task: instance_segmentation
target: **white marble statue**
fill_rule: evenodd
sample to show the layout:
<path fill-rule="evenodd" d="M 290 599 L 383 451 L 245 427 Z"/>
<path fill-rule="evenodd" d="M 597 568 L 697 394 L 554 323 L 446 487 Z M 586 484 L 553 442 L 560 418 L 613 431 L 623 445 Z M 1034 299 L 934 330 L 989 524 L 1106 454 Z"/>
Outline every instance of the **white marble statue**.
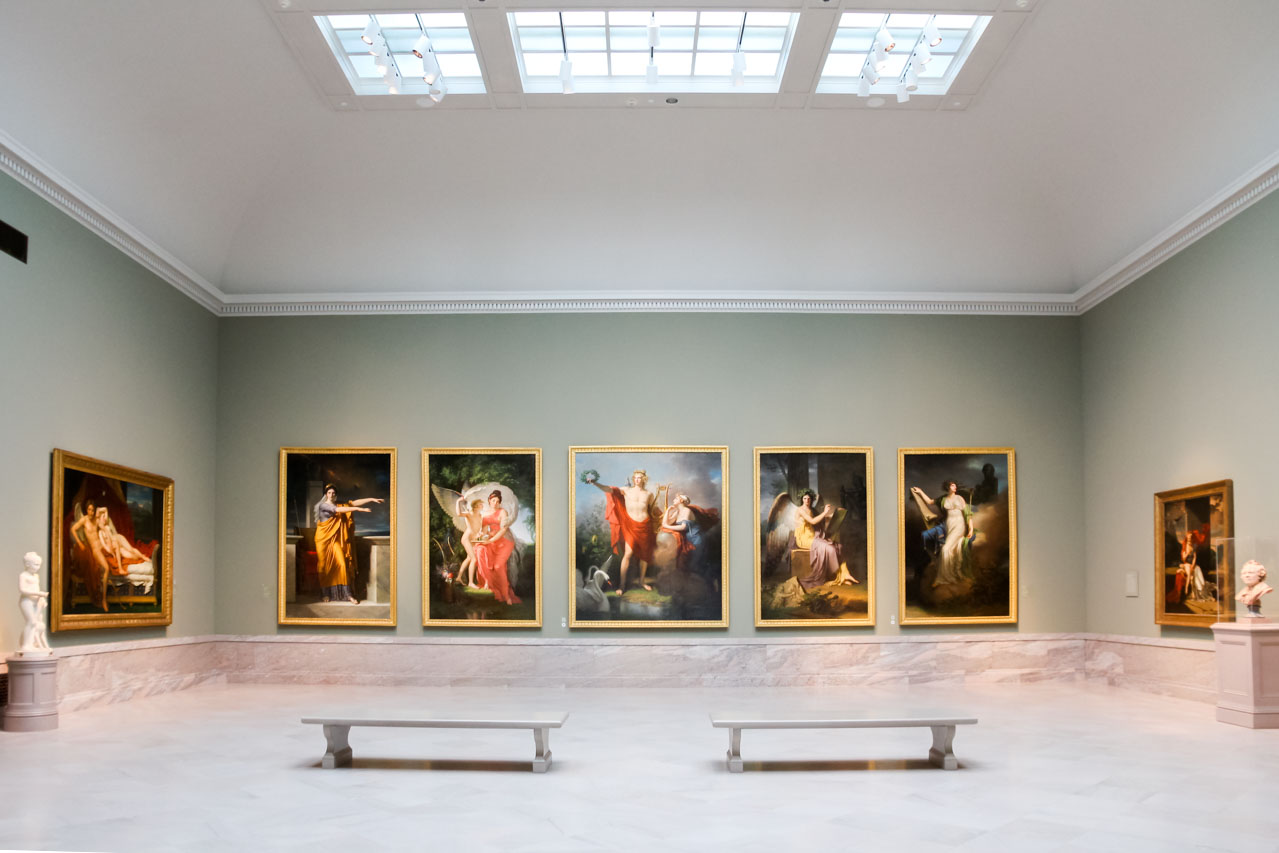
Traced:
<path fill-rule="evenodd" d="M 48 644 L 45 623 L 45 612 L 47 608 L 49 592 L 41 590 L 39 573 L 42 566 L 42 558 L 36 552 L 28 552 L 24 557 L 24 570 L 19 574 L 20 608 L 25 620 L 20 647 L 18 653 L 25 656 L 48 655 L 52 653 Z"/>
<path fill-rule="evenodd" d="M 1267 573 L 1264 565 L 1254 560 L 1248 560 L 1241 569 L 1241 578 L 1245 586 L 1235 598 L 1246 605 L 1247 611 L 1245 618 L 1256 618 L 1261 617 L 1261 597 L 1273 590 L 1263 581 Z"/>

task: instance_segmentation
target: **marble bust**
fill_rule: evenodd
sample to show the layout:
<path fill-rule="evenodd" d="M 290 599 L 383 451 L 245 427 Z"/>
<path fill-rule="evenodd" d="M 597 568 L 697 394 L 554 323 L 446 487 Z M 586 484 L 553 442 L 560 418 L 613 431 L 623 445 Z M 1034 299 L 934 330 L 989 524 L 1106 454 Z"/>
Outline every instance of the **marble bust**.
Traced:
<path fill-rule="evenodd" d="M 25 656 L 48 655 L 52 654 L 48 643 L 44 617 L 48 602 L 49 592 L 41 590 L 39 573 L 42 565 L 42 558 L 36 552 L 28 552 L 23 559 L 24 569 L 19 575 L 20 609 L 25 620 L 18 654 Z"/>
<path fill-rule="evenodd" d="M 1263 564 L 1253 560 L 1248 560 L 1241 569 L 1241 579 L 1245 587 L 1237 594 L 1236 599 L 1246 605 L 1247 612 L 1244 618 L 1256 618 L 1261 617 L 1261 597 L 1272 591 L 1272 587 L 1263 582 L 1267 572 Z"/>

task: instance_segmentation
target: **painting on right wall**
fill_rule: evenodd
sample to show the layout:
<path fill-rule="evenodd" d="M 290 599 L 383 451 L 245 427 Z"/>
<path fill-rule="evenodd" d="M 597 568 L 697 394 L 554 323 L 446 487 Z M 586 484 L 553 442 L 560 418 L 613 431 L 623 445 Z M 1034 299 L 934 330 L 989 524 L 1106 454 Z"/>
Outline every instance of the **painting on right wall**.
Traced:
<path fill-rule="evenodd" d="M 1015 623 L 1017 619 L 1017 545 L 1015 460 L 1013 448 L 901 448 L 898 461 L 898 492 L 899 612 L 901 625 Z"/>
<path fill-rule="evenodd" d="M 1208 627 L 1215 622 L 1230 618 L 1233 612 L 1233 484 L 1230 479 L 1156 493 L 1154 542 L 1155 562 L 1156 624 Z"/>

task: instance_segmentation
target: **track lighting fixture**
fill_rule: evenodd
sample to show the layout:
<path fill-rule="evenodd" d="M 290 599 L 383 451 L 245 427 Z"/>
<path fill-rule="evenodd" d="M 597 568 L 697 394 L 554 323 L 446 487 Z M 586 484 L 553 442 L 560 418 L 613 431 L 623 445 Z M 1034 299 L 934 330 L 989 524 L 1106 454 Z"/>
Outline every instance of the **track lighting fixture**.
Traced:
<path fill-rule="evenodd" d="M 650 58 L 645 73 L 646 84 L 651 86 L 658 84 L 659 74 L 658 69 L 655 63 L 655 59 L 650 50 Z"/>
<path fill-rule="evenodd" d="M 887 65 L 888 61 L 887 51 L 882 46 L 877 43 L 872 50 L 871 54 L 873 67 L 878 71 L 883 69 Z"/>
<path fill-rule="evenodd" d="M 910 92 L 914 92 L 918 89 L 919 83 L 919 79 L 918 74 L 915 69 L 913 61 L 907 64 L 902 80 L 906 91 Z"/>
<path fill-rule="evenodd" d="M 435 83 L 431 85 L 428 94 L 431 100 L 437 104 L 442 101 L 447 93 L 447 87 L 442 77 L 437 79 Z"/>
<path fill-rule="evenodd" d="M 572 71 L 572 62 L 565 56 L 560 65 L 560 71 L 559 75 L 563 94 L 573 94 L 575 91 L 575 83 Z"/>
<path fill-rule="evenodd" d="M 895 40 L 886 28 L 881 28 L 876 35 L 875 40 L 876 47 L 882 47 L 885 52 L 890 52 L 895 48 L 896 44 Z"/>
<path fill-rule="evenodd" d="M 876 85 L 880 80 L 880 74 L 873 61 L 868 60 L 862 68 L 862 78 L 868 81 L 868 85 Z"/>
<path fill-rule="evenodd" d="M 904 103 L 909 101 L 910 97 L 909 91 L 904 80 L 898 82 L 896 88 L 896 98 L 898 103 Z"/>
<path fill-rule="evenodd" d="M 649 48 L 654 48 L 660 45 L 660 27 L 656 21 L 654 12 L 651 16 L 647 28 L 647 41 Z"/>
<path fill-rule="evenodd" d="M 923 29 L 922 41 L 929 47 L 936 47 L 940 45 L 942 41 L 942 37 L 936 25 L 934 16 Z"/>
<path fill-rule="evenodd" d="M 367 45 L 373 45 L 375 38 L 381 36 L 380 27 L 374 15 L 370 15 L 368 23 L 362 33 L 361 38 Z"/>
<path fill-rule="evenodd" d="M 380 32 L 375 34 L 373 42 L 368 47 L 368 53 L 376 57 L 384 52 L 388 52 L 388 47 L 384 37 Z"/>
<path fill-rule="evenodd" d="M 423 80 L 429 84 L 434 84 L 441 75 L 441 70 L 434 52 L 429 52 L 423 58 Z"/>
<path fill-rule="evenodd" d="M 859 79 L 858 88 L 858 96 L 864 98 L 868 97 L 871 93 L 871 82 L 864 72 Z"/>
<path fill-rule="evenodd" d="M 389 52 L 383 51 L 378 54 L 374 61 L 375 66 L 385 75 L 390 67 L 394 66 Z"/>
<path fill-rule="evenodd" d="M 740 48 L 733 54 L 732 77 L 732 82 L 734 86 L 743 86 L 745 82 L 746 62 L 746 55 Z"/>
<path fill-rule="evenodd" d="M 412 49 L 412 53 L 418 58 L 424 58 L 427 53 L 431 51 L 431 41 L 424 31 L 417 40 Z"/>
<path fill-rule="evenodd" d="M 920 70 L 924 69 L 933 57 L 928 46 L 922 39 L 916 46 L 913 56 L 916 64 Z"/>

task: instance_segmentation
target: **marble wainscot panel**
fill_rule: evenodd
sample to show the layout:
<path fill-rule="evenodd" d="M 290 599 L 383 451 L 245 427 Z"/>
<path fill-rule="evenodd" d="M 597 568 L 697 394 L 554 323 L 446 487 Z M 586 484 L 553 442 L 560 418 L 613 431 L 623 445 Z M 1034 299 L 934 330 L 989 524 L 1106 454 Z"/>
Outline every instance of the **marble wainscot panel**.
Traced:
<path fill-rule="evenodd" d="M 225 683 L 225 676 L 216 665 L 217 636 L 200 636 L 59 647 L 53 650 L 59 661 L 57 681 L 60 713 L 92 706 L 125 701 L 135 698 L 182 690 L 201 684 Z"/>
<path fill-rule="evenodd" d="M 1084 680 L 1205 702 L 1216 702 L 1216 665 L 1212 642 L 1085 634 L 999 634 L 774 638 L 677 638 L 645 637 L 495 638 L 332 636 L 206 636 L 57 647 L 60 713 L 203 685 L 227 683 L 557 687 L 775 687 L 876 686 Z"/>
<path fill-rule="evenodd" d="M 1086 677 L 1090 681 L 1193 700 L 1215 703 L 1217 699 L 1217 673 L 1214 647 L 1211 640 L 1147 638 L 1111 635 L 1084 635 Z"/>
<path fill-rule="evenodd" d="M 952 682 L 957 684 L 1020 681 L 1074 681 L 1083 679 L 1083 642 L 1078 635 L 957 637 L 949 636 L 922 637 L 649 639 L 631 638 L 451 638 L 223 637 L 218 655 L 220 668 L 231 682 L 440 686 L 444 685 L 525 686 L 681 687 L 824 686 Z"/>

